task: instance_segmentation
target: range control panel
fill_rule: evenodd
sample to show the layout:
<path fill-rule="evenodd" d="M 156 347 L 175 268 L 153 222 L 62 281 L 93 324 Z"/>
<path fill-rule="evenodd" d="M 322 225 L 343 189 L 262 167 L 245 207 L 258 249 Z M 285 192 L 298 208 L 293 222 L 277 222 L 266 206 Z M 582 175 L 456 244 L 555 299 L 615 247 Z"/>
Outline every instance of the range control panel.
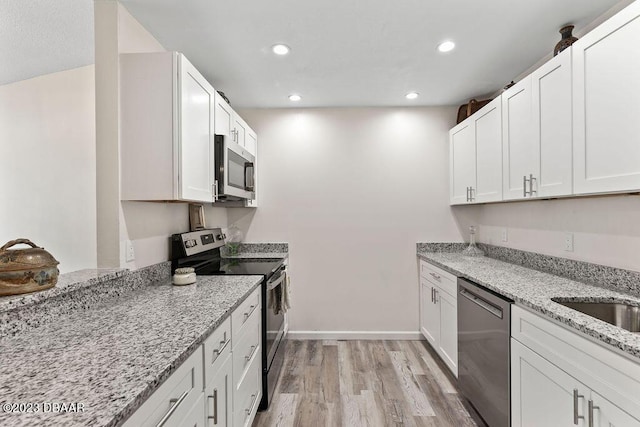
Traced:
<path fill-rule="evenodd" d="M 225 244 L 225 236 L 220 228 L 216 228 L 212 229 L 208 229 L 184 233 L 179 235 L 186 254 L 188 256 L 194 255 L 202 252 L 221 247 Z"/>

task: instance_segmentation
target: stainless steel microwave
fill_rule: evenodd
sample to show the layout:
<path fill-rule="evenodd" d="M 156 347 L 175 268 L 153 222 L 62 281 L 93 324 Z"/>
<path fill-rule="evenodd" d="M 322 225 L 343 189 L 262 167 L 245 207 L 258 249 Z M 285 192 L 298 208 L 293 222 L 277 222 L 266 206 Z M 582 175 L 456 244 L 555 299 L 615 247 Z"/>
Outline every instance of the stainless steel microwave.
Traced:
<path fill-rule="evenodd" d="M 255 198 L 255 157 L 243 147 L 232 141 L 226 135 L 215 135 L 215 168 L 214 201 L 221 201 L 250 200 Z"/>

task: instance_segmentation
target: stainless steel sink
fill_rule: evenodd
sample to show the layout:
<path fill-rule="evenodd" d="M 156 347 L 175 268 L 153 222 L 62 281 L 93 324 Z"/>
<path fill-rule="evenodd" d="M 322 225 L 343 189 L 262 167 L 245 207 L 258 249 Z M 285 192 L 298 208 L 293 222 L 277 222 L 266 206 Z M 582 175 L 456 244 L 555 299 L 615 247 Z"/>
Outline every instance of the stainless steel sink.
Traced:
<path fill-rule="evenodd" d="M 553 301 L 570 308 L 603 321 L 622 328 L 631 332 L 640 332 L 640 307 L 621 303 L 597 302 L 582 302 L 564 301 L 560 299 L 551 298 Z"/>

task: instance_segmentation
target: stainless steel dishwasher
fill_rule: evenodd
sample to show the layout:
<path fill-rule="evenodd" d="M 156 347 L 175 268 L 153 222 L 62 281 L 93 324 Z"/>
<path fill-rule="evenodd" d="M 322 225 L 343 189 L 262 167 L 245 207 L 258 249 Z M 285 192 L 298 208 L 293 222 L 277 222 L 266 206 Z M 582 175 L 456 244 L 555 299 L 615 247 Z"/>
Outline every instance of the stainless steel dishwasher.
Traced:
<path fill-rule="evenodd" d="M 465 279 L 458 278 L 458 342 L 459 374 L 458 383 L 461 393 L 474 407 L 490 427 L 510 427 L 510 311 L 511 301 Z"/>

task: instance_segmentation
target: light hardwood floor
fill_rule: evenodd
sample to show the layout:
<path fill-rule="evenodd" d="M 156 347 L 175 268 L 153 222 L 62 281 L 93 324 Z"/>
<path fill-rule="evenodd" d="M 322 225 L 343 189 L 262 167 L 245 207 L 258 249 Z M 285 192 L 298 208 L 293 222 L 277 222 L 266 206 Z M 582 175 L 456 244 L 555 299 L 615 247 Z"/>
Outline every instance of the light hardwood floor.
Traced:
<path fill-rule="evenodd" d="M 332 341 L 288 340 L 284 365 L 274 398 L 268 411 L 259 412 L 253 424 L 254 427 L 288 426 L 312 427 L 401 426 L 473 426 L 482 425 L 472 409 L 468 410 L 462 403 L 454 385 L 455 379 L 427 348 L 427 343 L 420 341 Z"/>

